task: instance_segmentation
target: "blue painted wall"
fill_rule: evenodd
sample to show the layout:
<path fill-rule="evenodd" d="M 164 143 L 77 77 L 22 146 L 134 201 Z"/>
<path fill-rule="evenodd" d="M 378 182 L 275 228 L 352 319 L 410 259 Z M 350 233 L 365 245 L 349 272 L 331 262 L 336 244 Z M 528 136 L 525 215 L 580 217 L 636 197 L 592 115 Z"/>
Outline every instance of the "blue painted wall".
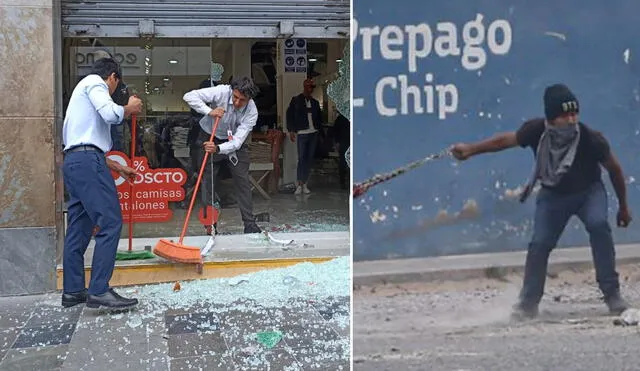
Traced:
<path fill-rule="evenodd" d="M 388 171 L 460 141 L 475 141 L 500 131 L 516 130 L 526 119 L 543 115 L 542 97 L 545 86 L 559 82 L 566 83 L 577 95 L 581 104 L 581 120 L 606 135 L 622 164 L 629 182 L 628 197 L 632 209 L 639 217 L 628 230 L 615 229 L 616 243 L 640 242 L 640 194 L 638 190 L 640 139 L 640 2 L 634 0 L 505 1 L 474 0 L 425 1 L 397 0 L 392 1 L 354 1 L 354 19 L 358 32 L 354 34 L 353 70 L 354 102 L 363 101 L 359 107 L 354 107 L 354 181 L 359 182 L 377 173 Z M 530 150 L 518 148 L 496 154 L 488 154 L 460 163 L 447 159 L 431 163 L 375 188 L 354 203 L 354 259 L 361 260 L 515 250 L 525 249 L 531 235 L 534 196 L 525 205 L 504 196 L 528 179 L 534 161 Z M 442 34 L 437 25 L 448 21 L 455 25 L 461 55 L 441 57 L 434 46 L 429 53 L 418 53 L 414 71 L 407 51 L 412 28 L 398 36 L 387 26 L 397 26 L 402 31 L 422 23 L 427 24 L 435 40 Z M 486 63 L 477 69 L 463 62 L 465 23 L 476 20 L 480 13 L 484 39 L 480 46 L 486 53 Z M 409 85 L 416 85 L 421 93 L 423 113 L 417 113 L 411 98 L 403 115 L 400 89 L 384 88 L 376 102 L 376 86 L 382 81 L 397 81 L 404 74 Z M 560 246 L 587 246 L 588 238 L 582 225 L 574 217 L 561 239 Z M 449 216 L 460 211 L 467 200 L 476 201 L 478 214 L 474 219 L 448 219 L 448 223 L 433 224 L 438 213 L 445 209 Z M 448 85 L 444 102 L 436 91 L 432 114 L 426 110 L 425 85 Z M 610 220 L 614 223 L 618 204 L 605 172 L 610 199 Z M 458 105 L 443 117 L 438 114 L 439 107 L 452 106 L 453 91 L 457 91 Z M 416 49 L 424 50 L 423 36 L 415 36 Z M 510 29 L 510 44 L 501 30 Z M 428 72 L 434 77 L 431 84 L 424 82 Z M 386 113 L 385 108 L 398 110 L 396 116 Z M 491 44 L 500 54 L 493 53 L 487 41 L 493 39 Z M 362 36 L 374 34 L 378 25 L 379 33 L 367 39 Z M 476 37 L 477 29 L 469 34 Z"/>

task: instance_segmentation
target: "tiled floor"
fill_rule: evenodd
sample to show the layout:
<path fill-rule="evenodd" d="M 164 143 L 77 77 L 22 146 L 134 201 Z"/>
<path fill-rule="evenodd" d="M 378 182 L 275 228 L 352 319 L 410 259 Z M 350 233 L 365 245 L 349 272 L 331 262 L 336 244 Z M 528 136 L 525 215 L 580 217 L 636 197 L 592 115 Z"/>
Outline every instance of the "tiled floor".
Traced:
<path fill-rule="evenodd" d="M 266 308 L 250 300 L 244 300 L 225 305 L 214 304 L 210 305 L 200 304 L 186 309 L 157 311 L 142 305 L 137 311 L 120 313 L 105 313 L 87 309 L 82 305 L 66 309 L 58 305 L 59 293 L 35 297 L 9 297 L 0 299 L 0 370 L 123 370 L 127 369 L 146 370 L 186 370 L 191 369 L 214 370 L 349 370 L 349 301 L 347 297 L 332 298 L 317 302 L 300 299 L 295 299 L 280 307 Z M 264 331 L 280 331 L 282 339 L 270 349 L 256 341 L 256 334 Z"/>
<path fill-rule="evenodd" d="M 82 308 L 78 307 L 63 311 L 61 307 L 55 308 L 42 303 L 42 296 L 14 297 L 2 298 L 0 309 L 0 358 L 0 370 L 50 370 L 59 368 L 62 364 Z"/>

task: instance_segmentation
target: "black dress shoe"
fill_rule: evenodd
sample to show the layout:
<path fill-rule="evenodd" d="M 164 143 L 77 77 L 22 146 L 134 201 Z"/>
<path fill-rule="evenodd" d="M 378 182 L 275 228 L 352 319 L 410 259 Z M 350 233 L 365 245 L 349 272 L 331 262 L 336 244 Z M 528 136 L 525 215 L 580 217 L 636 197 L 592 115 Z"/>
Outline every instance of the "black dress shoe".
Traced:
<path fill-rule="evenodd" d="M 138 300 L 134 298 L 130 299 L 125 298 L 116 293 L 111 287 L 105 294 L 99 295 L 88 295 L 86 306 L 90 308 L 102 308 L 100 307 L 115 309 L 123 309 L 132 307 L 138 304 Z"/>
<path fill-rule="evenodd" d="M 261 233 L 262 231 L 259 226 L 255 223 L 249 223 L 244 225 L 244 233 L 246 234 Z"/>
<path fill-rule="evenodd" d="M 77 292 L 71 293 L 63 293 L 62 296 L 62 306 L 66 308 L 74 306 L 78 304 L 85 303 L 87 300 L 87 291 L 85 288 L 85 290 Z"/>

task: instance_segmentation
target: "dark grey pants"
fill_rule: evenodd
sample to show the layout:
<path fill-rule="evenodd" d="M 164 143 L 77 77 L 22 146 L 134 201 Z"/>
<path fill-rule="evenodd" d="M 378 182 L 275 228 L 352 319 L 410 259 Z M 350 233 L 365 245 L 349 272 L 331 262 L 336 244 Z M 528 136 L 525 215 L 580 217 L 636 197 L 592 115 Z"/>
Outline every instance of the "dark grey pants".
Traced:
<path fill-rule="evenodd" d="M 523 286 L 520 296 L 521 303 L 526 306 L 533 306 L 538 304 L 543 296 L 549 256 L 555 246 L 570 218 L 575 215 L 582 221 L 589 235 L 591 249 L 598 285 L 605 297 L 615 294 L 619 289 L 619 279 L 615 267 L 615 251 L 611 228 L 608 221 L 608 215 L 607 194 L 603 183 L 599 181 L 580 193 L 564 195 L 543 188 L 537 196 L 533 235 L 527 254 Z"/>
<path fill-rule="evenodd" d="M 309 178 L 315 155 L 317 139 L 317 132 L 310 134 L 301 134 L 297 135 L 298 164 L 297 165 L 297 180 L 302 183 L 307 183 Z"/>
<path fill-rule="evenodd" d="M 244 224 L 255 223 L 255 218 L 253 211 L 251 184 L 249 178 L 250 159 L 247 145 L 244 144 L 236 153 L 238 158 L 238 162 L 235 166 L 231 164 L 228 156 L 220 154 L 209 155 L 203 176 L 201 187 L 203 198 L 206 205 L 213 205 L 215 190 L 215 184 L 220 167 L 224 164 L 229 167 L 234 183 L 236 190 L 236 198 Z M 209 140 L 210 135 L 201 130 L 197 142 L 200 153 L 200 167 L 204 154 L 203 143 Z"/>
<path fill-rule="evenodd" d="M 348 187 L 349 183 L 350 173 L 348 165 L 346 161 L 346 152 L 349 147 L 349 143 L 339 143 L 339 148 L 338 152 L 339 156 L 339 173 L 340 185 L 343 187 Z"/>

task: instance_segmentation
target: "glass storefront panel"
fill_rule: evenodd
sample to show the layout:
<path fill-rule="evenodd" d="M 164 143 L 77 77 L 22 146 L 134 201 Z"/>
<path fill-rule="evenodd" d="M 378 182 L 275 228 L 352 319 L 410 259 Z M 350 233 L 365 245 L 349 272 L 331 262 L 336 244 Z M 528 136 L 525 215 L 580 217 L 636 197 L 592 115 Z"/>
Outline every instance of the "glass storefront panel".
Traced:
<path fill-rule="evenodd" d="M 151 42 L 141 39 L 90 39 L 74 38 L 65 40 L 64 67 L 64 90 L 65 106 L 76 83 L 88 73 L 93 62 L 101 56 L 101 50 L 106 50 L 121 63 L 129 94 L 136 94 L 143 100 L 145 109 L 136 119 L 136 153 L 133 164 L 142 174 L 131 189 L 127 182 L 115 176 L 125 221 L 122 238 L 129 236 L 126 224 L 132 209 L 136 238 L 175 236 L 179 234 L 193 193 L 201 161 L 195 143 L 199 128 L 198 121 L 201 116 L 190 110 L 182 98 L 185 93 L 191 90 L 211 85 L 212 62 L 221 65 L 225 71 L 214 80 L 227 84 L 233 76 L 233 39 L 158 39 Z M 282 155 L 273 157 L 269 140 L 281 134 L 282 124 L 278 117 L 278 104 L 288 105 L 291 97 L 284 97 L 285 102 L 278 102 L 277 95 L 276 40 L 255 42 L 250 49 L 251 56 L 250 73 L 262 92 L 255 100 L 259 110 L 259 119 L 251 138 L 252 163 L 271 163 L 275 157 L 274 170 L 258 184 L 273 197 L 268 201 L 254 190 L 254 213 L 260 216 L 262 210 L 277 208 L 278 198 L 285 187 L 279 183 L 278 170 L 281 166 Z M 318 79 L 315 97 L 320 101 L 327 123 L 316 155 L 315 176 L 324 188 L 339 190 L 337 153 L 331 128 L 336 116 L 326 95 L 326 87 L 335 73 L 327 62 L 327 42 L 309 43 L 310 77 Z M 233 183 L 229 171 L 222 168 L 216 183 L 216 196 L 228 225 L 225 231 L 229 233 L 241 233 L 242 229 L 238 210 L 224 210 L 236 207 Z M 128 118 L 123 124 L 112 128 L 113 150 L 108 155 L 116 161 L 129 162 L 131 151 L 132 118 Z M 198 197 L 189 225 L 188 235 L 204 235 L 204 225 L 210 224 Z M 341 216 L 333 220 L 348 227 L 348 196 L 337 201 Z M 295 217 L 276 217 L 277 222 L 288 225 L 296 223 Z M 252 178 L 260 179 L 262 173 L 258 170 Z M 323 208 L 321 199 L 316 208 Z M 291 208 L 284 204 L 283 209 Z"/>

